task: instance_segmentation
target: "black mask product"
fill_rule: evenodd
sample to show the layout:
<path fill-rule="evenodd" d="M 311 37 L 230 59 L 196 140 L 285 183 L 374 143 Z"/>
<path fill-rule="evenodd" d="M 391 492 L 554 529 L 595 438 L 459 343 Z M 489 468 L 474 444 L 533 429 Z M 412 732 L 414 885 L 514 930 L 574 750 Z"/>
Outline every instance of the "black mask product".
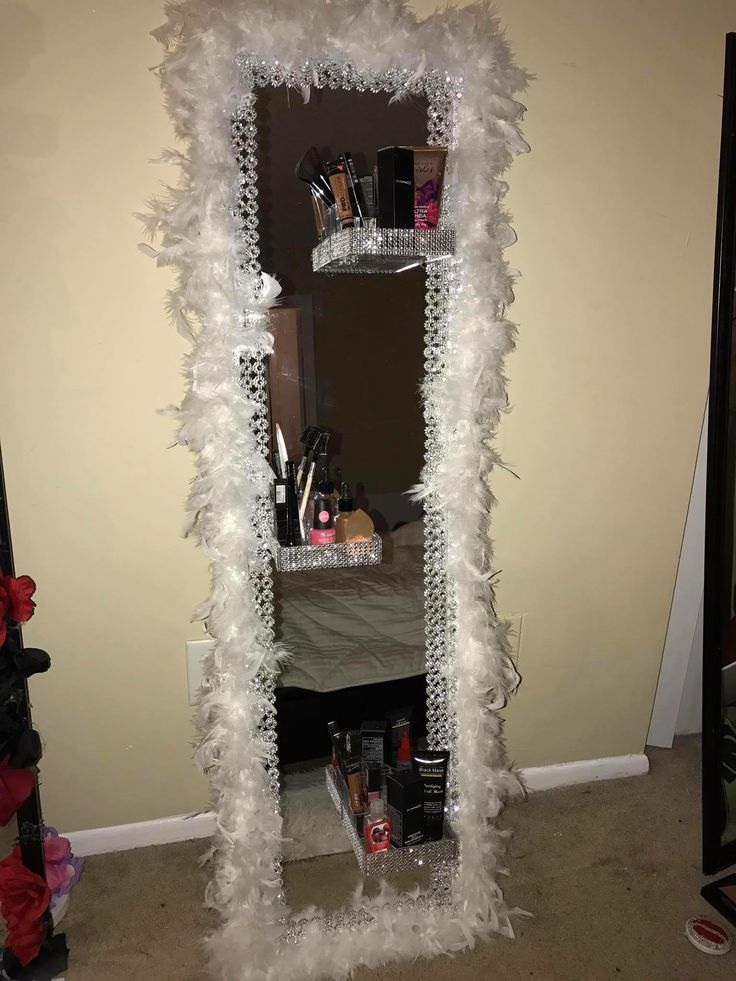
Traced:
<path fill-rule="evenodd" d="M 416 751 L 413 755 L 414 770 L 421 777 L 423 785 L 424 838 L 428 841 L 436 841 L 442 839 L 443 833 L 449 751 Z"/>

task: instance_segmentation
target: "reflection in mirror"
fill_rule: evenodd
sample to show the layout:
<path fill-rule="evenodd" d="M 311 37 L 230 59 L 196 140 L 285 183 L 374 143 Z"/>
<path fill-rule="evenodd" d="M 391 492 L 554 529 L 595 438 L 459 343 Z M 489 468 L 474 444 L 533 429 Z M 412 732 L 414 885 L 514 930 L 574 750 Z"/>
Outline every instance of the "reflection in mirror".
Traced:
<path fill-rule="evenodd" d="M 404 835 L 409 853 L 417 811 L 422 825 L 425 787 L 413 768 L 407 747 L 424 748 L 426 715 L 422 510 L 405 493 L 419 480 L 425 451 L 421 393 L 424 350 L 424 270 L 416 266 L 394 275 L 314 273 L 311 260 L 319 222 L 326 220 L 321 204 L 335 186 L 315 176 L 327 189 L 312 194 L 303 178 L 315 172 L 314 154 L 303 156 L 313 146 L 324 165 L 350 151 L 358 178 L 372 175 L 379 147 L 420 146 L 427 142 L 426 104 L 420 99 L 389 105 L 389 95 L 317 89 L 305 105 L 297 94 L 282 87 L 258 91 L 259 227 L 262 267 L 278 276 L 284 299 L 270 318 L 275 348 L 268 367 L 272 460 L 277 477 L 287 459 L 300 474 L 303 499 L 298 530 L 285 518 L 291 489 L 277 479 L 275 490 L 277 532 L 286 552 L 303 536 L 315 542 L 367 537 L 363 566 L 275 572 L 276 641 L 293 655 L 279 678 L 276 701 L 284 839 L 285 902 L 295 914 L 313 904 L 333 911 L 348 902 L 360 884 L 373 895 L 385 880 L 400 891 L 427 885 L 428 869 L 415 863 L 387 865 L 382 851 L 361 866 L 353 850 L 356 834 L 364 850 L 365 793 L 376 800 L 370 842 L 379 849 L 389 844 L 384 808 L 392 804 L 394 845 Z M 360 183 L 367 198 L 373 193 L 371 179 Z"/>

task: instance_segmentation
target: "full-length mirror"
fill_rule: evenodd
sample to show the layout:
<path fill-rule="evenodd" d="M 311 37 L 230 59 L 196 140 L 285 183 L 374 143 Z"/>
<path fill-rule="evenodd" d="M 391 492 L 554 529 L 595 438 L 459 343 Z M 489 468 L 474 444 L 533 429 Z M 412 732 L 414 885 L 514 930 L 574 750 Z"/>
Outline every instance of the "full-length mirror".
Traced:
<path fill-rule="evenodd" d="M 421 98 L 390 104 L 388 94 L 329 89 L 314 90 L 306 103 L 285 88 L 264 87 L 257 98 L 259 231 L 262 266 L 277 271 L 283 297 L 269 317 L 275 347 L 268 366 L 269 419 L 276 530 L 282 554 L 274 579 L 276 644 L 291 654 L 277 680 L 276 697 L 281 809 L 284 819 L 283 877 L 286 903 L 295 915 L 312 904 L 331 911 L 349 903 L 359 885 L 370 895 L 385 881 L 398 891 L 429 886 L 432 868 L 420 857 L 425 835 L 423 784 L 415 759 L 426 749 L 426 693 L 423 508 L 408 493 L 419 482 L 424 461 L 425 439 L 421 393 L 425 355 L 425 270 L 419 262 L 404 258 L 388 272 L 314 269 L 313 248 L 330 238 L 328 223 L 339 221 L 340 182 L 344 180 L 351 216 L 341 226 L 359 231 L 376 218 L 377 151 L 393 148 L 428 171 L 422 183 L 408 173 L 412 226 L 418 186 L 430 193 L 434 152 L 441 172 L 446 148 L 420 151 L 427 143 L 427 103 Z M 362 538 L 372 543 L 366 565 L 355 555 L 332 558 L 341 542 L 354 551 Z M 296 532 L 287 526 L 285 497 L 294 493 L 299 516 Z M 370 867 L 356 859 L 357 847 L 374 856 Z M 296 472 L 294 489 L 288 486 L 287 462 Z M 436 789 L 439 798 L 445 788 L 440 775 Z"/>

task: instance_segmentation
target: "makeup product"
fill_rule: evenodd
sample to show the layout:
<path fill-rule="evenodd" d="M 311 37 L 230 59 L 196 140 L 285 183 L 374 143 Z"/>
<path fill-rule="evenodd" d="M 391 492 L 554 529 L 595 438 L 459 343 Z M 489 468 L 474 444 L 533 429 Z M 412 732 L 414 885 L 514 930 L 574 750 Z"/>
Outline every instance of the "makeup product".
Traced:
<path fill-rule="evenodd" d="M 298 489 L 301 485 L 304 472 L 308 467 L 315 447 L 319 441 L 321 431 L 316 427 L 311 425 L 306 427 L 300 441 L 304 447 L 303 455 L 296 473 L 296 485 Z"/>
<path fill-rule="evenodd" d="M 390 773 L 386 779 L 387 813 L 391 822 L 391 843 L 397 847 L 405 847 L 420 844 L 424 839 L 423 783 L 421 777 L 413 770 Z"/>
<path fill-rule="evenodd" d="M 326 168 L 335 200 L 337 215 L 342 229 L 354 227 L 354 217 L 350 199 L 350 192 L 347 172 L 345 165 L 338 160 L 327 162 Z"/>
<path fill-rule="evenodd" d="M 360 757 L 361 753 L 362 742 L 361 731 L 359 730 L 349 730 L 347 733 L 347 738 L 346 743 L 347 747 L 347 751 L 350 756 Z"/>
<path fill-rule="evenodd" d="M 405 729 L 402 733 L 401 741 L 397 751 L 397 757 L 396 768 L 398 771 L 414 769 L 412 759 L 412 749 L 409 737 L 409 732 Z"/>
<path fill-rule="evenodd" d="M 330 508 L 330 500 L 322 496 L 318 496 L 315 501 L 314 510 L 314 518 L 313 527 L 309 533 L 309 544 L 316 546 L 334 544 L 336 539 L 336 533 L 332 523 L 332 516 Z"/>
<path fill-rule="evenodd" d="M 278 476 L 285 478 L 286 475 L 285 470 L 286 462 L 289 458 L 283 434 L 280 426 L 277 422 L 275 425 L 276 441 L 279 456 L 281 472 Z"/>
<path fill-rule="evenodd" d="M 438 146 L 426 146 L 422 147 L 411 147 L 413 154 L 414 208 L 414 228 L 434 228 L 438 225 L 441 212 L 441 200 L 445 167 L 448 149 Z"/>
<path fill-rule="evenodd" d="M 337 757 L 337 751 L 335 737 L 339 732 L 339 724 L 335 721 L 330 721 L 327 726 L 332 746 L 332 753 L 331 764 L 334 771 L 338 768 Z"/>
<path fill-rule="evenodd" d="M 340 497 L 338 501 L 338 514 L 335 521 L 336 542 L 345 542 L 347 531 L 347 518 L 353 513 L 354 505 L 350 490 L 348 483 L 344 482 L 341 485 L 341 490 Z"/>
<path fill-rule="evenodd" d="M 329 180 L 325 173 L 320 156 L 315 147 L 310 147 L 296 164 L 295 171 L 296 177 L 309 185 L 313 195 L 328 207 L 334 203 L 334 197 Z"/>
<path fill-rule="evenodd" d="M 343 166 L 347 175 L 352 208 L 355 217 L 362 219 L 367 217 L 366 203 L 351 154 L 346 152 L 339 156 L 339 161 Z"/>
<path fill-rule="evenodd" d="M 313 460 L 309 466 L 308 472 L 301 499 L 299 515 L 303 531 L 303 537 L 305 537 L 303 523 L 306 509 L 311 489 L 316 462 Z"/>
<path fill-rule="evenodd" d="M 338 496 L 335 490 L 334 484 L 330 477 L 328 465 L 321 468 L 321 478 L 317 486 L 318 493 L 330 501 L 330 508 L 333 519 L 333 525 L 338 513 Z"/>
<path fill-rule="evenodd" d="M 379 798 L 370 802 L 369 812 L 365 815 L 363 833 L 366 852 L 371 853 L 386 851 L 390 848 L 392 827 L 390 819 L 386 815 L 383 801 Z"/>
<path fill-rule="evenodd" d="M 353 542 L 370 542 L 374 531 L 374 524 L 372 520 L 363 510 L 359 508 L 345 515 L 343 526 L 344 541 L 348 543 Z"/>
<path fill-rule="evenodd" d="M 334 734 L 333 741 L 338 769 L 343 777 L 346 781 L 345 762 L 349 754 L 347 752 L 347 735 L 343 730 Z"/>
<path fill-rule="evenodd" d="M 364 812 L 363 801 L 361 771 L 361 762 L 360 757 L 352 756 L 347 759 L 345 764 L 346 778 L 350 801 L 350 805 L 354 814 L 359 814 Z"/>
<path fill-rule="evenodd" d="M 411 706 L 388 711 L 386 717 L 388 733 L 386 763 L 396 768 L 398 751 L 404 732 L 411 737 L 411 722 L 413 710 Z"/>
<path fill-rule="evenodd" d="M 361 725 L 361 754 L 364 766 L 382 766 L 385 758 L 386 725 L 385 721 L 363 721 Z"/>
<path fill-rule="evenodd" d="M 389 228 L 414 228 L 414 162 L 412 148 L 395 146 L 380 149 L 377 154 L 378 227 Z"/>
<path fill-rule="evenodd" d="M 364 768 L 365 798 L 369 805 L 371 801 L 379 799 L 381 795 L 382 781 L 382 770 L 380 765 L 371 765 Z"/>
<path fill-rule="evenodd" d="M 274 500 L 275 532 L 278 543 L 282 546 L 288 545 L 288 512 L 287 497 L 288 481 L 284 478 L 277 478 L 274 482 Z"/>
<path fill-rule="evenodd" d="M 358 182 L 365 202 L 365 216 L 369 218 L 376 218 L 376 205 L 375 182 L 373 174 L 367 176 L 358 178 Z"/>
<path fill-rule="evenodd" d="M 287 523 L 286 546 L 300 546 L 302 542 L 299 520 L 296 486 L 296 470 L 294 461 L 286 461 L 286 517 Z"/>
<path fill-rule="evenodd" d="M 434 841 L 439 840 L 443 837 L 444 815 L 449 757 L 449 751 L 418 751 L 413 754 L 414 768 L 423 781 L 424 840 Z"/>

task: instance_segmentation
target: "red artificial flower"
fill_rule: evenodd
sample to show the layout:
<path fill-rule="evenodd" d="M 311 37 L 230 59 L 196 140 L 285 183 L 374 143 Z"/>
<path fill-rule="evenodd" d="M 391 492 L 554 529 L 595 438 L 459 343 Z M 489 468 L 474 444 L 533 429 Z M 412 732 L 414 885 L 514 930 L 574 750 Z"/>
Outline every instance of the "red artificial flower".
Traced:
<path fill-rule="evenodd" d="M 50 905 L 50 891 L 43 879 L 25 867 L 17 854 L 11 853 L 0 865 L 0 912 L 6 921 L 7 937 L 5 944 L 13 953 L 24 968 L 38 955 L 44 936 L 44 917 Z"/>
<path fill-rule="evenodd" d="M 36 604 L 31 598 L 36 589 L 36 583 L 28 576 L 24 575 L 17 578 L 0 575 L 0 648 L 5 643 L 7 621 L 22 623 L 28 621 L 33 614 Z"/>

